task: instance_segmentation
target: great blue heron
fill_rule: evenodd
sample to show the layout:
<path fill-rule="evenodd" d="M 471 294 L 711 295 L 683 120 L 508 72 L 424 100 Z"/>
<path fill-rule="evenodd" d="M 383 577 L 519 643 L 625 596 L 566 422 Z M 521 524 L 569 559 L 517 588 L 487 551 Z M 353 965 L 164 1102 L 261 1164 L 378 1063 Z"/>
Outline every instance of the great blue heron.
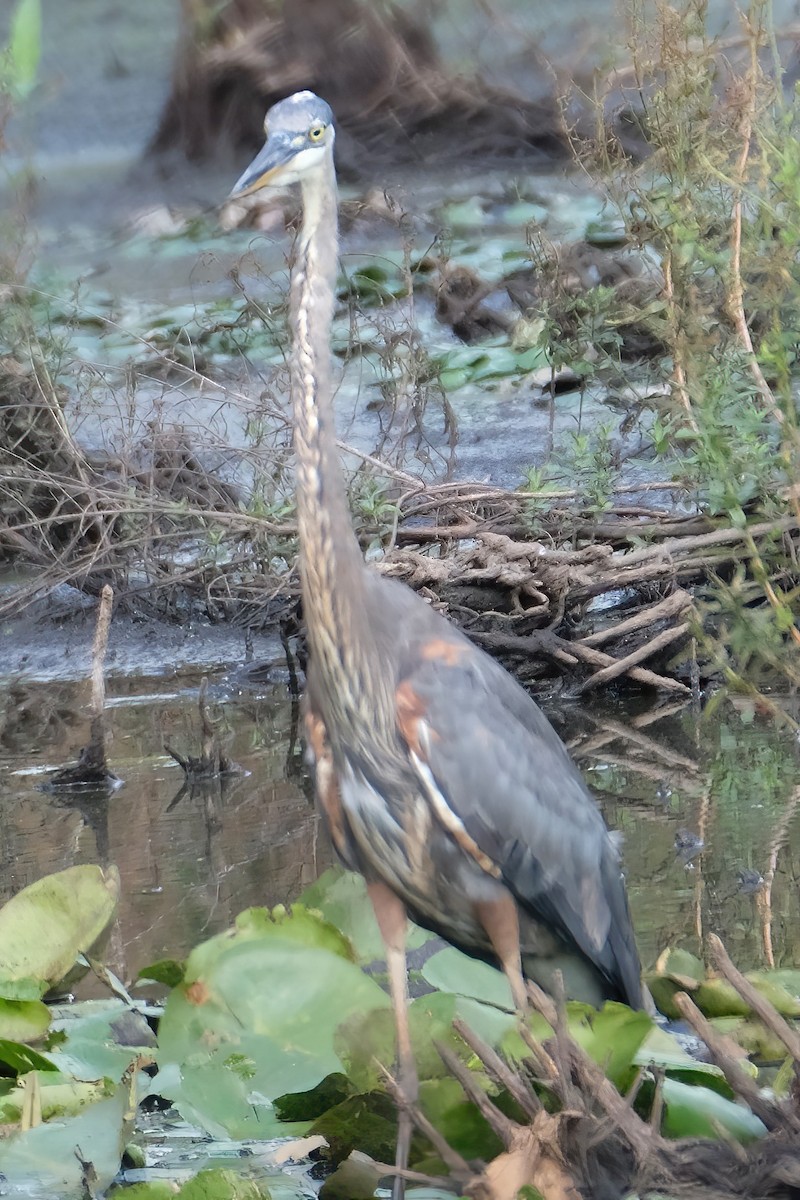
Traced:
<path fill-rule="evenodd" d="M 347 866 L 364 874 L 383 939 L 397 1028 L 399 1080 L 406 1097 L 416 1099 L 416 1070 L 408 1031 L 405 939 L 407 915 L 466 951 L 499 964 L 506 972 L 517 1007 L 526 1008 L 525 976 L 551 987 L 554 969 L 562 970 L 568 994 L 598 1005 L 609 997 L 642 1007 L 640 971 L 617 848 L 565 747 L 535 702 L 511 676 L 407 587 L 366 568 L 352 528 L 336 449 L 330 375 L 330 340 L 338 246 L 333 114 L 327 103 L 306 90 L 273 105 L 265 118 L 266 144 L 233 188 L 232 197 L 245 196 L 265 186 L 300 183 L 304 213 L 295 251 L 291 288 L 292 357 L 291 372 L 302 595 L 310 651 L 305 722 L 319 802 L 336 849 Z M 406 1166 L 411 1124 L 400 1114 L 397 1165 Z"/>

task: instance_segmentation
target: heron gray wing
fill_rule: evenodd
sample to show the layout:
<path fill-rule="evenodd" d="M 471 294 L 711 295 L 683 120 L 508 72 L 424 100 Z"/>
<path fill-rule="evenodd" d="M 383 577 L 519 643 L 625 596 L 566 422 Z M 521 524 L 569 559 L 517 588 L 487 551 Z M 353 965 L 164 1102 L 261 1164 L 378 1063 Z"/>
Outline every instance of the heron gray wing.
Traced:
<path fill-rule="evenodd" d="M 447 627 L 410 648 L 398 689 L 399 708 L 410 715 L 401 732 L 425 765 L 445 801 L 481 852 L 498 865 L 505 882 L 523 906 L 579 949 L 633 1004 L 640 1001 L 639 969 L 616 846 L 596 805 L 557 734 L 533 700 L 496 662 Z"/>

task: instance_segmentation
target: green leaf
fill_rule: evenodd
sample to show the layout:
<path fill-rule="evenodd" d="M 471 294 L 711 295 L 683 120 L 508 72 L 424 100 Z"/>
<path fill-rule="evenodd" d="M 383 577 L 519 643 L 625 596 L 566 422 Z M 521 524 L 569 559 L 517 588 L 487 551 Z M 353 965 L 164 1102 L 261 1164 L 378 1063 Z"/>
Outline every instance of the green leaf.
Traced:
<path fill-rule="evenodd" d="M 687 951 L 677 948 L 668 948 L 661 953 L 656 964 L 656 974 L 670 979 L 679 985 L 684 990 L 690 991 L 696 988 L 705 978 L 705 968 L 701 960 Z"/>
<path fill-rule="evenodd" d="M 800 998 L 800 969 L 784 968 L 779 968 L 753 973 L 747 977 L 751 979 L 754 975 L 773 982 L 784 988 L 792 997 Z"/>
<path fill-rule="evenodd" d="M 235 933 L 241 938 L 249 936 L 260 938 L 266 935 L 271 938 L 283 937 L 295 944 L 327 949 L 351 961 L 355 961 L 355 953 L 349 940 L 336 925 L 314 913 L 298 902 L 290 910 L 281 904 L 271 910 L 261 907 L 255 907 L 245 910 L 235 918 Z"/>
<path fill-rule="evenodd" d="M 781 1061 L 785 1053 L 785 1049 L 781 1041 L 758 1019 L 736 1016 L 732 1017 L 711 1018 L 711 1023 L 718 1032 L 730 1037 L 743 1051 L 764 1063 Z M 744 1069 L 750 1069 L 755 1077 L 758 1072 L 757 1066 L 743 1059 L 739 1064 Z"/>
<path fill-rule="evenodd" d="M 680 1011 L 674 1002 L 674 998 L 679 992 L 683 992 L 687 989 L 666 976 L 647 974 L 644 978 L 645 983 L 659 1012 L 671 1020 L 679 1020 L 683 1019 Z"/>
<path fill-rule="evenodd" d="M 496 1157 L 503 1149 L 500 1139 L 491 1129 L 475 1105 L 467 1100 L 461 1087 L 455 1079 L 448 1077 L 421 1082 L 420 1087 L 419 1104 L 422 1111 L 454 1150 L 470 1158 L 480 1158 L 488 1161 Z"/>
<path fill-rule="evenodd" d="M 704 981 L 697 989 L 693 997 L 694 1001 L 704 1014 L 710 1017 L 745 1016 L 749 1014 L 750 1010 L 747 1004 L 728 981 L 720 977 L 713 977 Z"/>
<path fill-rule="evenodd" d="M 779 971 L 748 971 L 746 978 L 756 989 L 783 1016 L 795 1018 L 800 1016 L 800 1000 L 793 982 L 788 988 L 785 983 L 793 973 L 785 972 L 783 982 L 779 977 Z"/>
<path fill-rule="evenodd" d="M 165 959 L 148 965 L 138 972 L 137 981 L 152 981 L 160 983 L 170 988 L 177 986 L 183 981 L 185 970 L 185 963 L 177 960 Z"/>
<path fill-rule="evenodd" d="M 154 1054 L 155 1038 L 145 1018 L 122 1002 L 89 1001 L 63 1007 L 59 1012 L 69 1014 L 61 1018 L 56 1014 L 53 1023 L 54 1029 L 66 1035 L 49 1053 L 53 1063 L 61 1070 L 80 1080 L 97 1080 L 106 1077 L 117 1081 L 138 1057 Z"/>
<path fill-rule="evenodd" d="M 174 1185 L 169 1180 L 154 1180 L 147 1182 L 141 1182 L 123 1186 L 114 1185 L 108 1194 L 109 1200 L 173 1200 L 181 1194 L 175 1191 Z"/>
<path fill-rule="evenodd" d="M 3 1038 L 0 1041 L 0 1061 L 16 1075 L 22 1075 L 32 1070 L 47 1071 L 52 1071 L 57 1069 L 53 1062 L 27 1045 Z"/>
<path fill-rule="evenodd" d="M 503 215 L 505 223 L 509 225 L 526 225 L 532 222 L 545 222 L 549 215 L 549 210 L 543 205 L 529 200 L 520 200 L 506 208 Z"/>
<path fill-rule="evenodd" d="M 175 1188 L 169 1180 L 152 1180 L 154 1181 L 136 1183 L 122 1187 L 114 1185 L 108 1194 L 109 1200 L 174 1200 L 180 1193 L 176 1193 Z"/>
<path fill-rule="evenodd" d="M 85 1194 L 81 1159 L 92 1163 L 95 1174 L 94 1185 L 98 1193 L 109 1186 L 118 1171 L 125 1140 L 124 1118 L 129 1106 L 128 1089 L 120 1086 L 112 1096 L 90 1105 L 76 1116 L 51 1123 L 46 1122 L 34 1128 L 6 1139 L 2 1142 L 2 1164 L 3 1184 L 9 1195 L 25 1196 L 29 1200 L 82 1200 Z M 80 1158 L 76 1153 L 76 1147 L 80 1147 Z"/>
<path fill-rule="evenodd" d="M 351 941 L 361 962 L 371 962 L 375 959 L 384 959 L 384 945 L 372 905 L 368 895 L 365 881 L 353 871 L 345 871 L 339 866 L 332 866 L 300 895 L 300 902 L 310 911 L 317 910 Z"/>
<path fill-rule="evenodd" d="M 41 0 L 19 0 L 11 21 L 10 37 L 7 50 L 7 54 L 12 85 L 17 94 L 22 98 L 29 94 L 35 85 L 41 53 Z"/>
<path fill-rule="evenodd" d="M 440 372 L 438 378 L 442 388 L 446 391 L 455 391 L 466 385 L 472 379 L 472 372 L 467 368 L 459 369 L 445 369 Z"/>
<path fill-rule="evenodd" d="M 13 980 L 42 980 L 43 990 L 67 979 L 79 955 L 91 956 L 113 921 L 119 895 L 119 874 L 114 866 L 104 870 L 97 866 L 86 865 L 71 868 L 39 880 L 20 891 L 0 909 L 0 959 L 4 977 Z"/>
<path fill-rule="evenodd" d="M 514 1006 L 508 981 L 503 973 L 490 965 L 474 959 L 452 947 L 447 947 L 430 957 L 422 968 L 422 975 L 431 986 L 443 991 L 454 992 L 512 1012 Z"/>
<path fill-rule="evenodd" d="M 234 930 L 211 939 L 193 951 L 187 962 L 185 981 L 168 996 L 159 1031 L 159 1073 L 152 1090 L 173 1099 L 184 1116 L 219 1136 L 224 1132 L 235 1137 L 266 1136 L 277 1124 L 272 1101 L 277 1097 L 315 1087 L 324 1077 L 343 1068 L 333 1043 L 338 1026 L 351 1015 L 389 1006 L 388 995 L 341 952 L 351 949 L 345 939 L 327 923 L 300 907 L 275 920 L 247 913 Z"/>
<path fill-rule="evenodd" d="M 516 1014 L 465 996 L 456 996 L 456 1015 L 464 1021 L 476 1034 L 493 1047 L 499 1047 L 508 1032 L 516 1027 Z"/>
<path fill-rule="evenodd" d="M 11 979 L 0 975 L 0 997 L 10 1000 L 40 1000 L 43 992 L 43 985 L 41 980 L 29 978 Z"/>
<path fill-rule="evenodd" d="M 334 1044 L 338 1056 L 350 1080 L 360 1092 L 366 1092 L 378 1087 L 380 1080 L 380 1064 L 388 1065 L 393 1062 L 396 1054 L 396 1033 L 393 1012 L 388 1009 L 377 1009 L 365 1014 L 356 1014 L 341 1023 L 336 1032 Z"/>
<path fill-rule="evenodd" d="M 12 1042 L 32 1042 L 43 1038 L 49 1028 L 51 1017 L 47 1006 L 40 1001 L 17 1001 L 0 999 L 0 1037 Z"/>
<path fill-rule="evenodd" d="M 647 1036 L 634 1057 L 634 1065 L 646 1067 L 661 1067 L 668 1076 L 696 1086 L 706 1086 L 729 1098 L 733 1098 L 734 1093 L 725 1079 L 720 1069 L 713 1064 L 699 1061 L 687 1054 L 673 1036 L 656 1024 Z M 744 1059 L 740 1064 L 742 1070 L 755 1073 L 755 1068 Z"/>
<path fill-rule="evenodd" d="M 368 963 L 385 958 L 385 950 L 363 877 L 339 867 L 329 869 L 312 885 L 301 894 L 293 911 L 300 905 L 313 914 L 316 910 L 349 940 L 356 952 L 359 963 Z M 407 942 L 409 948 L 419 947 L 433 936 L 413 923 L 409 927 Z"/>
<path fill-rule="evenodd" d="M 652 1018 L 645 1012 L 631 1010 L 626 1005 L 608 1001 L 598 1013 L 591 1010 L 578 1020 L 568 1020 L 569 1033 L 603 1069 L 604 1073 L 620 1090 L 624 1090 L 630 1081 L 637 1053 L 653 1027 Z"/>
<path fill-rule="evenodd" d="M 744 1143 L 763 1137 L 767 1131 L 762 1122 L 748 1109 L 705 1087 L 692 1086 L 672 1078 L 664 1078 L 662 1085 L 664 1108 L 663 1133 L 673 1137 L 703 1137 L 720 1138 L 722 1130 Z"/>
<path fill-rule="evenodd" d="M 479 197 L 472 197 L 462 201 L 453 201 L 446 204 L 442 210 L 442 219 L 445 223 L 453 228 L 481 228 L 485 223 L 485 214 L 483 202 Z"/>
<path fill-rule="evenodd" d="M 0 1123 L 14 1124 L 20 1121 L 31 1073 L 37 1075 L 41 1100 L 41 1114 L 44 1121 L 73 1115 L 108 1095 L 108 1088 L 104 1081 L 88 1083 L 71 1079 L 60 1072 L 51 1070 L 29 1072 L 24 1081 L 0 1098 Z"/>
<path fill-rule="evenodd" d="M 319 1192 L 320 1200 L 372 1200 L 384 1173 L 373 1163 L 359 1155 L 353 1155 L 340 1164 L 333 1173 L 326 1178 Z M 452 1200 L 452 1194 L 446 1200 Z"/>
<path fill-rule="evenodd" d="M 545 347 L 534 346 L 516 354 L 516 365 L 519 370 L 525 372 L 533 371 L 549 365 L 549 357 Z"/>

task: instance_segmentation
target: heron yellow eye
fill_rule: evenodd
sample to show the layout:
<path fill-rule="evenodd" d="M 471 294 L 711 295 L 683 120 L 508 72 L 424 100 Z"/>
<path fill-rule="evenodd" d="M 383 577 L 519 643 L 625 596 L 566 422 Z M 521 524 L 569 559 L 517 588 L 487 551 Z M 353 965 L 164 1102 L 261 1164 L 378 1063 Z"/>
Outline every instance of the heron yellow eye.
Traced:
<path fill-rule="evenodd" d="M 308 132 L 308 137 L 311 142 L 318 143 L 322 140 L 325 132 L 325 126 L 320 124 L 321 125 L 316 125 L 310 128 Z"/>

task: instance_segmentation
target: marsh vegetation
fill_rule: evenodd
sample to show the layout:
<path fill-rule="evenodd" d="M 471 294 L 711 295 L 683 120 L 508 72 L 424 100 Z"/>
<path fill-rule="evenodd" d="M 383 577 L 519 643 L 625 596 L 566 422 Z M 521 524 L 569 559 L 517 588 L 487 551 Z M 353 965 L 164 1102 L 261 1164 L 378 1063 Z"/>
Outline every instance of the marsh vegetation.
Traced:
<path fill-rule="evenodd" d="M 424 1080 L 413 1165 L 428 1198 L 451 1186 L 477 1195 L 608 1196 L 792 1196 L 797 1187 L 798 952 L 794 863 L 800 634 L 798 361 L 800 156 L 794 88 L 797 31 L 774 26 L 769 3 L 753 0 L 737 25 L 712 38 L 705 3 L 629 5 L 621 15 L 614 61 L 521 80 L 518 44 L 505 88 L 453 67 L 424 12 L 345 1 L 328 6 L 241 3 L 186 5 L 171 90 L 145 161 L 165 177 L 186 154 L 232 181 L 223 156 L 257 141 L 263 108 L 296 77 L 335 101 L 341 124 L 343 248 L 334 335 L 342 434 L 355 527 L 374 567 L 418 587 L 546 701 L 603 696 L 571 719 L 566 735 L 628 840 L 627 866 L 642 949 L 659 1007 L 700 1031 L 714 1062 L 693 1059 L 649 1018 L 610 1004 L 600 1015 L 545 1002 L 520 1033 L 495 974 L 415 934 L 415 1037 Z M 130 211 L 113 238 L 64 225 L 55 245 L 44 222 L 38 250 L 23 217 L 37 196 L 31 173 L 18 158 L 6 185 L 0 319 L 0 555 L 8 577 L 0 596 L 9 666 L 1 719 L 8 846 L 31 856 L 0 919 L 0 1174 L 30 1195 L 102 1196 L 126 1161 L 122 1197 L 307 1195 L 315 1185 L 306 1166 L 285 1172 L 285 1158 L 314 1152 L 328 1197 L 371 1195 L 392 1156 L 391 1028 L 376 941 L 359 886 L 329 866 L 304 798 L 292 690 L 302 669 L 286 370 L 287 248 L 297 213 L 291 197 L 244 207 L 199 202 Z M 143 714 L 130 757 L 120 753 L 133 721 L 112 708 L 110 763 L 128 785 L 117 793 L 46 793 L 7 779 L 73 751 L 80 692 L 34 682 L 24 636 L 46 642 L 53 625 L 92 621 L 97 596 L 114 587 L 114 622 L 178 653 L 191 630 L 235 630 L 253 669 L 212 687 L 202 725 L 160 698 Z M 7 132 L 41 93 L 39 4 L 18 0 L 7 39 L 1 116 Z M 202 841 L 203 861 L 185 844 L 166 886 L 180 919 L 156 937 L 165 905 L 154 854 L 176 776 L 165 767 L 164 738 L 190 777 L 173 801 Z M 183 1119 L 215 1140 L 201 1176 L 183 1163 L 153 1177 L 154 1111 L 184 1137 Z M 84 1005 L 60 1006 L 76 960 L 95 982 Z M 489 14 L 506 45 L 533 35 L 500 5 Z M 141 780 L 153 833 L 143 833 L 130 780 Z M 285 1134 L 316 1139 L 275 1153 L 264 1141 Z M 706 938 L 717 930 L 746 980 Z M 353 34 L 331 58 L 332 24 Z M 252 815 L 283 804 L 287 824 Z M 234 864 L 245 883 L 225 891 Z M 249 1173 L 231 1161 L 247 1148 Z"/>

